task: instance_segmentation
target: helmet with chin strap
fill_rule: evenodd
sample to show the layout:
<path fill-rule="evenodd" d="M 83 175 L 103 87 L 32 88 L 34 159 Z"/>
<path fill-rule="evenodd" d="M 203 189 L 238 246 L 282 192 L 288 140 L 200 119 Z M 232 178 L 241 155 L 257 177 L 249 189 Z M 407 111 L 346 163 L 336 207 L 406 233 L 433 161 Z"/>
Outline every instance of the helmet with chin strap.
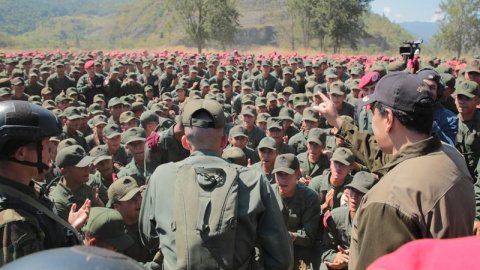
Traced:
<path fill-rule="evenodd" d="M 40 140 L 45 137 L 49 137 L 58 135 L 62 132 L 60 120 L 50 111 L 40 106 L 24 101 L 6 101 L 0 102 L 0 160 L 6 160 L 29 166 L 37 167 L 39 174 L 48 169 L 48 166 L 42 162 L 42 145 Z M 11 140 L 22 140 L 36 142 L 37 154 L 37 163 L 25 161 L 21 161 L 9 156 L 5 155 L 3 149 Z"/>

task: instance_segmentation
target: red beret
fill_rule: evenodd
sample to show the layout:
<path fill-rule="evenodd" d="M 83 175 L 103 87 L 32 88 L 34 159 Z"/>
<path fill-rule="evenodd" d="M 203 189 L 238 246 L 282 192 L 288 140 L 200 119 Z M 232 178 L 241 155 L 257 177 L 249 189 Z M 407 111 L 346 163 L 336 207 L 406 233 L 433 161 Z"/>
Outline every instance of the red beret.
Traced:
<path fill-rule="evenodd" d="M 90 60 L 86 62 L 84 66 L 85 71 L 86 70 L 93 66 L 94 66 L 94 61 L 92 60 Z"/>
<path fill-rule="evenodd" d="M 374 84 L 378 82 L 380 79 L 380 75 L 378 72 L 374 71 L 368 73 L 363 76 L 359 84 L 359 88 L 363 88 Z"/>

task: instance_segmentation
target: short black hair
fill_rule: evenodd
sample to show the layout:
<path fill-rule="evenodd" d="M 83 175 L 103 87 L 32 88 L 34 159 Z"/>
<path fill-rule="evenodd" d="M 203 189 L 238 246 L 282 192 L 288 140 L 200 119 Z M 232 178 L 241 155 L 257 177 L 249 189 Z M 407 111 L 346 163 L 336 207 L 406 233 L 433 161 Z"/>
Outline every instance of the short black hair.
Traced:
<path fill-rule="evenodd" d="M 398 119 L 400 123 L 408 129 L 419 133 L 426 134 L 430 135 L 433 124 L 433 106 L 434 101 L 429 98 L 424 98 L 419 101 L 417 106 L 418 108 L 417 112 L 407 112 L 392 108 L 386 105 L 379 102 L 375 102 L 374 106 L 378 109 L 380 116 L 385 116 L 385 110 L 389 109 L 393 112 L 394 117 Z"/>
<path fill-rule="evenodd" d="M 26 146 L 31 149 L 35 149 L 37 144 L 36 145 L 36 141 L 32 140 L 14 139 L 10 140 L 7 141 L 9 142 L 6 142 L 1 150 L 3 156 L 10 157 L 20 148 Z"/>

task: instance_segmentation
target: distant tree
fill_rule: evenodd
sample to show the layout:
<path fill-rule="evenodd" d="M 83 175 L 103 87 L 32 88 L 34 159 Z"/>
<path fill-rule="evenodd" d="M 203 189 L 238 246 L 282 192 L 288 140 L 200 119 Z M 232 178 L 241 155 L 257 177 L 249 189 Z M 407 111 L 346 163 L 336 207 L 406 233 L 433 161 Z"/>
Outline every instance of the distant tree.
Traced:
<path fill-rule="evenodd" d="M 175 14 L 174 18 L 177 22 L 181 23 L 186 35 L 186 40 L 196 45 L 199 53 L 201 53 L 203 48 L 208 41 L 212 39 L 212 35 L 215 34 L 213 39 L 219 41 L 222 47 L 233 42 L 234 35 L 228 33 L 220 35 L 219 33 L 220 27 L 225 30 L 231 31 L 235 33 L 238 26 L 238 21 L 239 13 L 234 0 L 167 0 L 167 8 Z"/>
<path fill-rule="evenodd" d="M 433 36 L 434 43 L 445 49 L 456 52 L 458 59 L 465 52 L 469 51 L 477 46 L 480 41 L 480 22 L 479 18 L 480 4 L 480 0 L 449 0 L 445 1 L 442 1 L 439 6 L 440 11 L 438 13 L 444 15 L 443 19 L 437 21 L 440 23 L 439 32 Z"/>
<path fill-rule="evenodd" d="M 287 5 L 287 11 L 288 13 L 287 17 L 293 17 L 297 19 L 296 24 L 300 31 L 301 35 L 301 39 L 304 49 L 310 47 L 310 43 L 314 32 L 314 25 L 313 23 L 318 14 L 315 14 L 316 8 L 321 1 L 311 0 L 288 0 Z"/>

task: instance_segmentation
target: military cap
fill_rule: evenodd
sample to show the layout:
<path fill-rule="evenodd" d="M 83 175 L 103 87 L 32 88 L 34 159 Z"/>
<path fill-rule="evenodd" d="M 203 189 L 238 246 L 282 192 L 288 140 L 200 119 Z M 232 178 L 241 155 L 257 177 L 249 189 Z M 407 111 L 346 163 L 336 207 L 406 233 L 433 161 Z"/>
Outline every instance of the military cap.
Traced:
<path fill-rule="evenodd" d="M 289 120 L 293 121 L 295 113 L 293 109 L 289 107 L 284 107 L 280 110 L 279 114 L 278 118 L 279 118 L 283 120 Z"/>
<path fill-rule="evenodd" d="M 325 145 L 327 135 L 326 133 L 323 129 L 319 128 L 312 128 L 309 132 L 307 139 L 307 143 L 310 142 L 314 142 L 320 145 Z"/>
<path fill-rule="evenodd" d="M 480 59 L 473 59 L 469 61 L 468 62 L 466 66 L 466 71 L 467 73 L 471 72 L 475 72 L 480 73 Z"/>
<path fill-rule="evenodd" d="M 59 60 L 60 61 L 55 62 L 55 67 L 63 67 L 64 65 L 63 61 Z"/>
<path fill-rule="evenodd" d="M 451 66 L 447 65 L 439 65 L 439 66 L 435 68 L 435 72 L 436 70 L 439 74 L 444 73 L 452 74 L 453 72 L 453 70 Z"/>
<path fill-rule="evenodd" d="M 330 160 L 332 161 L 336 161 L 348 166 L 350 166 L 355 160 L 355 156 L 352 152 L 352 151 L 348 149 L 343 147 L 338 147 L 334 152 Z"/>
<path fill-rule="evenodd" d="M 364 75 L 360 81 L 359 86 L 362 89 L 366 87 L 370 86 L 376 83 L 380 80 L 380 73 L 376 71 L 372 71 Z"/>
<path fill-rule="evenodd" d="M 14 78 L 13 78 L 11 82 L 13 86 L 14 85 L 16 86 L 20 85 L 24 85 L 25 83 L 24 79 L 20 77 L 16 77 Z"/>
<path fill-rule="evenodd" d="M 327 89 L 326 85 L 322 84 L 316 84 L 312 91 L 314 96 L 319 96 L 319 92 L 325 95 L 327 95 Z"/>
<path fill-rule="evenodd" d="M 161 131 L 165 130 L 169 128 L 175 124 L 175 122 L 169 118 L 159 117 L 159 122 L 158 127 L 159 127 Z M 181 116 L 178 116 L 174 119 L 177 121 L 180 117 Z M 178 121 L 180 121 L 179 119 Z"/>
<path fill-rule="evenodd" d="M 266 106 L 266 100 L 268 100 L 264 97 L 259 97 L 255 99 L 255 106 L 258 107 L 262 107 Z"/>
<path fill-rule="evenodd" d="M 106 125 L 108 121 L 107 117 L 104 115 L 96 115 L 96 116 L 92 118 L 92 123 L 94 127 L 95 125 L 95 127 L 102 124 Z"/>
<path fill-rule="evenodd" d="M 123 124 L 127 123 L 133 119 L 135 119 L 135 116 L 133 112 L 131 111 L 126 111 L 122 113 L 119 118 L 119 122 L 122 124 Z"/>
<path fill-rule="evenodd" d="M 325 70 L 323 75 L 327 78 L 334 79 L 332 78 L 337 78 L 338 76 L 338 72 L 336 68 L 332 67 L 330 67 Z"/>
<path fill-rule="evenodd" d="M 9 87 L 11 86 L 11 82 L 9 78 L 0 78 L 0 87 Z"/>
<path fill-rule="evenodd" d="M 63 116 L 70 120 L 78 119 L 83 117 L 81 111 L 76 107 L 67 107 L 63 112 Z"/>
<path fill-rule="evenodd" d="M 259 113 L 256 119 L 256 122 L 261 123 L 266 123 L 271 116 L 270 114 L 266 113 Z"/>
<path fill-rule="evenodd" d="M 293 102 L 294 108 L 295 108 L 299 106 L 305 106 L 307 105 L 309 101 L 308 97 L 304 94 L 296 94 L 293 98 Z"/>
<path fill-rule="evenodd" d="M 127 234 L 125 232 L 125 226 L 121 215 L 118 211 L 111 209 L 100 207 L 95 207 L 91 209 L 90 215 L 85 226 L 85 232 L 91 236 L 100 238 L 115 248 L 116 250 L 121 251 L 126 249 L 134 244 L 134 240 Z"/>
<path fill-rule="evenodd" d="M 284 75 L 288 74 L 291 75 L 293 74 L 292 71 L 290 67 L 284 67 L 282 71 Z"/>
<path fill-rule="evenodd" d="M 207 93 L 204 98 L 206 100 L 216 100 L 216 98 L 215 94 L 211 93 Z"/>
<path fill-rule="evenodd" d="M 86 70 L 94 66 L 94 61 L 92 60 L 88 60 L 90 61 L 86 61 L 84 65 L 84 69 Z"/>
<path fill-rule="evenodd" d="M 237 86 L 241 86 L 241 81 L 239 80 L 234 80 L 233 82 L 233 86 L 236 87 Z"/>
<path fill-rule="evenodd" d="M 31 95 L 33 96 L 29 96 L 28 101 L 29 102 L 41 102 L 41 97 L 37 95 Z"/>
<path fill-rule="evenodd" d="M 54 101 L 52 100 L 47 100 L 42 103 L 42 107 L 43 107 L 49 110 L 51 109 L 55 109 L 56 107 L 56 105 Z"/>
<path fill-rule="evenodd" d="M 0 87 L 0 96 L 3 96 L 12 95 L 12 91 L 11 88 L 6 87 L 2 87 L 1 89 Z"/>
<path fill-rule="evenodd" d="M 276 67 L 274 66 L 280 66 L 280 61 L 279 60 L 275 60 L 272 62 L 272 66 Z"/>
<path fill-rule="evenodd" d="M 289 60 L 289 64 L 297 64 L 297 61 L 295 57 L 291 57 Z"/>
<path fill-rule="evenodd" d="M 297 69 L 295 72 L 295 76 L 298 77 L 305 77 L 306 75 L 306 71 L 303 69 Z"/>
<path fill-rule="evenodd" d="M 257 149 L 267 148 L 273 150 L 277 150 L 277 144 L 274 138 L 266 136 L 268 137 L 265 137 L 260 141 L 258 146 Z"/>
<path fill-rule="evenodd" d="M 153 87 L 150 85 L 146 85 L 144 89 L 144 92 L 153 91 Z"/>
<path fill-rule="evenodd" d="M 418 76 L 404 72 L 393 72 L 388 74 L 379 81 L 376 87 L 376 91 L 372 94 L 362 98 L 362 102 L 366 105 L 371 104 L 375 102 L 379 102 L 389 107 L 406 112 L 419 112 L 428 113 L 429 110 L 433 110 L 433 101 L 432 104 L 432 108 L 425 108 L 425 106 L 417 106 L 422 99 L 429 99 L 433 100 L 432 95 L 427 85 Z"/>
<path fill-rule="evenodd" d="M 79 145 L 77 141 L 73 138 L 68 138 L 59 142 L 58 146 L 57 147 L 57 153 L 58 153 L 63 149 L 66 147 L 72 146 Z"/>
<path fill-rule="evenodd" d="M 127 201 L 131 199 L 140 192 L 138 185 L 135 179 L 129 176 L 124 177 L 120 178 L 113 182 L 108 189 L 108 200 L 106 207 L 112 207 L 115 202 L 123 201 Z"/>
<path fill-rule="evenodd" d="M 312 67 L 313 65 L 312 61 L 308 59 L 305 59 L 307 60 L 303 61 L 304 66 L 307 67 Z"/>
<path fill-rule="evenodd" d="M 440 73 L 442 83 L 449 87 L 455 87 L 456 82 L 455 78 L 452 74 L 448 73 Z"/>
<path fill-rule="evenodd" d="M 155 122 L 157 123 L 159 122 L 159 118 L 157 114 L 153 111 L 146 111 L 142 113 L 140 118 L 140 122 L 142 126 L 142 127 L 146 127 L 147 124 L 151 122 Z"/>
<path fill-rule="evenodd" d="M 311 65 L 313 66 L 311 67 L 316 68 L 320 68 L 321 64 L 319 61 L 317 61 Z"/>
<path fill-rule="evenodd" d="M 243 91 L 244 90 L 252 90 L 252 86 L 248 84 L 245 82 L 244 82 L 241 87 Z"/>
<path fill-rule="evenodd" d="M 190 98 L 197 99 L 201 99 L 202 97 L 201 91 L 196 90 L 192 90 L 191 92 L 190 90 L 189 96 Z"/>
<path fill-rule="evenodd" d="M 247 95 L 243 95 L 242 98 L 241 103 L 243 104 L 247 103 L 251 103 L 254 104 L 255 102 L 255 96 L 254 96 L 250 94 L 245 94 Z"/>
<path fill-rule="evenodd" d="M 352 189 L 352 188 L 364 194 L 365 194 L 375 185 L 377 181 L 374 176 L 370 173 L 364 171 L 360 171 L 355 174 L 350 184 L 346 185 L 345 188 L 349 188 Z"/>
<path fill-rule="evenodd" d="M 139 127 L 134 127 L 129 129 L 122 134 L 124 143 L 127 144 L 128 144 L 135 141 L 145 141 L 146 139 L 146 134 L 144 129 Z"/>
<path fill-rule="evenodd" d="M 283 94 L 285 93 L 278 93 L 277 101 L 278 99 L 280 101 L 281 100 L 285 101 L 286 99 L 285 95 Z"/>
<path fill-rule="evenodd" d="M 80 167 L 84 167 L 89 166 L 94 159 L 93 157 L 87 155 L 85 151 L 82 146 L 76 145 L 71 145 L 73 146 L 68 146 L 64 148 L 59 151 L 56 157 L 56 163 L 58 167 L 63 168 L 71 166 Z"/>
<path fill-rule="evenodd" d="M 360 79 L 354 79 L 356 80 L 352 80 L 348 85 L 348 88 L 352 90 L 358 89 L 356 90 L 361 90 L 360 86 L 359 88 Z"/>
<path fill-rule="evenodd" d="M 40 68 L 40 73 L 43 74 L 50 74 L 50 66 L 44 65 L 43 64 Z"/>
<path fill-rule="evenodd" d="M 216 101 L 208 100 L 197 99 L 195 100 L 190 100 L 185 103 L 181 117 L 182 124 L 186 127 L 213 128 L 217 129 L 224 128 L 226 121 L 222 105 Z M 203 114 L 196 114 L 202 111 L 208 113 L 208 118 Z"/>
<path fill-rule="evenodd" d="M 150 68 L 151 67 L 149 62 L 145 62 L 144 64 L 143 62 L 142 68 Z"/>
<path fill-rule="evenodd" d="M 276 101 L 277 99 L 277 93 L 273 92 L 268 92 L 266 97 L 267 101 Z"/>
<path fill-rule="evenodd" d="M 59 103 L 65 100 L 71 100 L 67 95 L 63 94 L 60 94 L 55 97 L 55 102 L 58 103 Z"/>
<path fill-rule="evenodd" d="M 156 112 L 162 112 L 166 109 L 169 109 L 160 104 L 156 103 L 155 105 L 154 103 L 150 109 L 151 111 Z"/>
<path fill-rule="evenodd" d="M 305 86 L 306 92 L 311 93 L 313 93 L 313 90 L 314 88 L 317 84 L 318 83 L 313 80 L 310 81 L 309 80 Z"/>
<path fill-rule="evenodd" d="M 245 105 L 242 107 L 241 114 L 241 115 L 245 115 L 256 116 L 257 114 L 255 107 L 251 105 Z"/>
<path fill-rule="evenodd" d="M 95 147 L 91 149 L 89 153 L 91 157 L 94 157 L 93 164 L 96 165 L 100 162 L 104 160 L 112 160 L 111 152 L 110 151 L 107 145 L 98 145 L 100 146 L 95 146 Z"/>
<path fill-rule="evenodd" d="M 175 87 L 175 91 L 178 91 L 179 89 L 184 90 L 186 90 L 186 87 L 182 84 L 184 83 L 178 83 Z"/>
<path fill-rule="evenodd" d="M 479 86 L 476 82 L 472 81 L 462 81 L 456 89 L 455 93 L 453 94 L 458 95 L 464 95 L 468 97 L 468 98 L 472 98 L 476 96 L 480 96 L 480 90 Z"/>
<path fill-rule="evenodd" d="M 282 119 L 274 117 L 269 117 L 267 121 L 267 129 L 269 130 L 275 128 L 279 129 L 283 129 L 282 123 Z"/>
<path fill-rule="evenodd" d="M 109 139 L 110 139 L 116 136 L 121 135 L 121 131 L 120 127 L 116 124 L 108 124 L 104 127 L 103 132 L 103 136 Z"/>
<path fill-rule="evenodd" d="M 94 115 L 98 114 L 102 114 L 103 112 L 102 108 L 101 110 L 101 105 L 97 103 L 93 103 L 89 106 L 88 110 L 90 114 Z"/>
<path fill-rule="evenodd" d="M 20 69 L 14 69 L 12 72 L 12 83 L 13 85 L 17 85 L 18 84 L 14 84 L 13 80 L 18 77 L 22 79 L 24 83 L 23 75 L 24 77 L 24 71 Z"/>
<path fill-rule="evenodd" d="M 222 158 L 226 159 L 235 164 L 242 166 L 246 166 L 247 164 L 247 159 L 245 154 L 242 149 L 233 146 L 223 150 L 222 157 Z"/>
<path fill-rule="evenodd" d="M 79 94 L 76 88 L 74 87 L 69 87 L 68 89 L 67 87 L 66 95 L 70 97 L 72 95 L 77 95 Z"/>
<path fill-rule="evenodd" d="M 270 60 L 266 59 L 262 61 L 261 65 L 264 66 L 271 66 L 271 64 Z"/>
<path fill-rule="evenodd" d="M 290 153 L 286 154 L 283 154 L 278 156 L 277 155 L 272 173 L 283 172 L 284 172 L 291 175 L 300 169 L 300 164 L 298 159 L 294 154 Z"/>
<path fill-rule="evenodd" d="M 351 75 L 362 75 L 363 72 L 362 68 L 358 67 L 353 67 L 350 72 Z"/>
<path fill-rule="evenodd" d="M 303 113 L 302 121 L 303 119 L 303 121 L 307 120 L 311 121 L 315 121 L 315 122 L 319 120 L 319 116 L 318 112 L 314 110 L 311 108 L 306 108 Z"/>
<path fill-rule="evenodd" d="M 121 100 L 119 99 L 121 98 L 115 97 L 114 97 L 110 99 L 108 103 L 108 108 L 111 108 L 117 105 L 119 105 L 123 104 Z"/>
<path fill-rule="evenodd" d="M 38 77 L 38 74 L 32 69 L 29 73 L 29 77 Z M 37 71 L 38 73 L 38 70 Z"/>
<path fill-rule="evenodd" d="M 215 95 L 215 99 L 219 102 L 223 104 L 224 102 L 225 104 L 225 95 L 222 93 L 218 93 Z"/>
<path fill-rule="evenodd" d="M 287 93 L 292 94 L 294 92 L 294 88 L 290 86 L 288 86 L 284 88 L 282 93 Z"/>
<path fill-rule="evenodd" d="M 167 92 L 168 93 L 163 93 L 161 97 L 162 101 L 172 100 L 172 98 L 171 94 Z"/>
<path fill-rule="evenodd" d="M 335 81 L 337 82 L 333 82 L 330 86 L 330 94 L 345 95 L 346 93 L 346 89 L 344 83 L 340 81 Z"/>
<path fill-rule="evenodd" d="M 229 138 L 234 138 L 240 136 L 247 137 L 248 139 L 247 131 L 245 127 L 241 125 L 235 125 L 235 126 L 231 128 L 229 134 Z"/>
<path fill-rule="evenodd" d="M 105 102 L 106 99 L 104 95 L 102 94 L 98 94 L 94 96 L 93 101 L 94 103 L 95 101 L 95 103 L 100 101 Z"/>

